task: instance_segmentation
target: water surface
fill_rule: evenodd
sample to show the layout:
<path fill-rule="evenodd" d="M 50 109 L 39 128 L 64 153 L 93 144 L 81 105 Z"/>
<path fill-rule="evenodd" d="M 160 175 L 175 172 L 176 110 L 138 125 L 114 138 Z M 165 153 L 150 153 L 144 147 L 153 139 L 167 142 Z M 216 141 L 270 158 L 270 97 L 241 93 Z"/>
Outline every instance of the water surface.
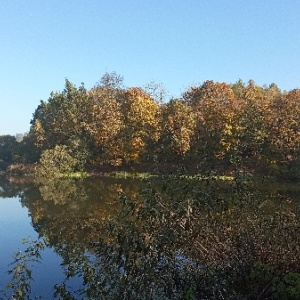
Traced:
<path fill-rule="evenodd" d="M 39 295 L 45 299 L 96 299 L 100 296 L 106 299 L 115 299 L 121 293 L 126 298 L 142 298 L 151 294 L 153 299 L 161 297 L 176 299 L 182 297 L 182 289 L 186 293 L 206 266 L 235 265 L 235 258 L 241 262 L 255 260 L 262 263 L 295 271 L 299 262 L 296 252 L 299 247 L 299 187 L 297 183 L 282 184 L 257 184 L 241 182 L 214 182 L 164 177 L 150 181 L 104 179 L 46 181 L 42 183 L 0 179 L 0 237 L 1 241 L 0 288 L 13 280 L 6 272 L 18 264 L 10 265 L 13 260 L 13 253 L 18 252 L 23 253 L 35 240 L 40 242 L 46 247 L 39 251 L 40 256 L 39 263 L 27 263 L 32 272 L 30 300 Z M 22 244 L 22 238 L 26 238 L 32 243 Z M 6 290 L 6 295 L 10 295 L 14 291 Z"/>

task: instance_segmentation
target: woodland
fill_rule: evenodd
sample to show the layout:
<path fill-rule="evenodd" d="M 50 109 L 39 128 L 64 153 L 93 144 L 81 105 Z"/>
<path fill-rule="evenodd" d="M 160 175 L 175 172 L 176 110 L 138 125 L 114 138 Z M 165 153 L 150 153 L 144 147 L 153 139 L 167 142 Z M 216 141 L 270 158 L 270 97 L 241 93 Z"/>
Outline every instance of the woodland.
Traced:
<path fill-rule="evenodd" d="M 158 170 L 168 172 L 180 168 L 188 173 L 200 174 L 208 170 L 217 174 L 230 174 L 236 170 L 255 174 L 285 178 L 300 178 L 300 88 L 282 92 L 275 84 L 260 87 L 252 79 L 246 84 L 240 80 L 233 84 L 221 83 L 208 80 L 197 86 L 190 87 L 177 99 L 166 99 L 166 92 L 160 84 L 152 83 L 145 87 L 124 87 L 123 77 L 114 72 L 105 74 L 89 91 L 81 84 L 78 88 L 66 78 L 64 91 L 50 93 L 48 101 L 41 101 L 33 113 L 29 132 L 21 137 L 6 135 L 0 136 L 0 169 L 13 172 L 25 169 L 25 165 L 35 165 L 40 173 L 57 175 L 75 172 L 98 172 L 124 169 L 148 171 Z"/>

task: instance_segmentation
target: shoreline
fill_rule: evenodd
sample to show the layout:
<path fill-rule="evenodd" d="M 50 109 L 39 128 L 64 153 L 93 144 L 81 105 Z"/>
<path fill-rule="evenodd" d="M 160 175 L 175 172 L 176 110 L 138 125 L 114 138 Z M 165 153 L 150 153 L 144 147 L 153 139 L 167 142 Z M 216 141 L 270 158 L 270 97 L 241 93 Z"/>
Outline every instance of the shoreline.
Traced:
<path fill-rule="evenodd" d="M 57 179 L 79 179 L 108 177 L 118 179 L 132 179 L 143 180 L 164 177 L 171 177 L 189 180 L 209 180 L 232 181 L 236 180 L 238 178 L 245 180 L 249 180 L 269 182 L 299 182 L 300 178 L 285 178 L 250 172 L 243 170 L 238 171 L 237 173 L 229 172 L 218 172 L 218 170 L 210 170 L 210 173 L 206 172 L 191 172 L 184 170 L 179 166 L 177 172 L 174 167 L 172 168 L 165 168 L 156 169 L 152 168 L 146 169 L 145 166 L 130 167 L 111 167 L 106 166 L 94 168 L 90 167 L 85 171 L 79 171 L 63 175 Z M 14 164 L 8 166 L 6 170 L 0 170 L 0 177 L 21 178 L 26 178 L 29 180 L 34 180 L 35 176 L 35 170 L 36 164 Z"/>

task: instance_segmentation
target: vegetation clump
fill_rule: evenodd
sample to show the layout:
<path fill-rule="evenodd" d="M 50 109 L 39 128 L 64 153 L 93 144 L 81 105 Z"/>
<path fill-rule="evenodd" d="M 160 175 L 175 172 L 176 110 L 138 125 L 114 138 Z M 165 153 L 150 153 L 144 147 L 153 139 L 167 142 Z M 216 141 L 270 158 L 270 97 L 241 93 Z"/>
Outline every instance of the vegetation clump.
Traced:
<path fill-rule="evenodd" d="M 67 146 L 63 145 L 56 145 L 53 149 L 49 149 L 44 151 L 41 156 L 39 164 L 36 168 L 37 175 L 43 178 L 56 178 L 70 175 L 75 172 L 77 165 L 78 167 L 78 162 L 76 158 L 72 157 L 69 152 Z"/>

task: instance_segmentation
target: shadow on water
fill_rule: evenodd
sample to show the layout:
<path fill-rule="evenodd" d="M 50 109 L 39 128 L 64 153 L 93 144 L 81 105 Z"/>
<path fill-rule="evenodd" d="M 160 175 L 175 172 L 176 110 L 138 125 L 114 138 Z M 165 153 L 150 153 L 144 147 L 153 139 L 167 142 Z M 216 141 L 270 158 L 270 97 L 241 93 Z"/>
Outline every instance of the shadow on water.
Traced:
<path fill-rule="evenodd" d="M 16 255 L 14 263 L 10 266 L 11 274 L 10 289 L 5 291 L 6 295 L 13 295 L 17 299 L 33 299 L 31 284 L 32 280 L 30 267 L 36 260 L 43 264 L 43 248 L 52 248 L 61 257 L 64 279 L 56 284 L 50 298 L 63 299 L 266 299 L 271 297 L 279 299 L 297 299 L 300 294 L 300 239 L 299 188 L 286 190 L 279 185 L 268 186 L 241 177 L 231 181 L 221 181 L 214 179 L 206 179 L 162 176 L 148 180 L 125 180 L 108 178 L 79 180 L 49 180 L 37 183 L 13 183 L 2 179 L 0 192 L 1 196 L 14 195 L 20 197 L 21 204 L 29 209 L 32 220 L 32 225 L 39 235 L 39 240 L 29 242 L 27 250 Z"/>

